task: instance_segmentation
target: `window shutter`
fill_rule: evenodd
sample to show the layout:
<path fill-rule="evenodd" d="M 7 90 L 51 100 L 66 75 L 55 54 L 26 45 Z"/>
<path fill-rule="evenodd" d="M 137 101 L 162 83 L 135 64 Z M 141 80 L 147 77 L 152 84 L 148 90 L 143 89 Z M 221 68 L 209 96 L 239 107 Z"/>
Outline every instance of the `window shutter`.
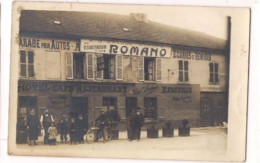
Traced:
<path fill-rule="evenodd" d="M 116 80 L 123 80 L 123 56 L 119 55 L 117 56 L 116 57 Z"/>
<path fill-rule="evenodd" d="M 97 57 L 96 62 L 96 79 L 98 80 L 102 80 L 103 78 L 103 71 L 101 68 L 100 71 L 98 67 L 99 67 L 98 63 L 99 64 L 98 62 L 99 60 Z M 99 56 L 99 58 L 100 58 L 100 57 Z M 103 62 L 103 64 L 104 64 L 104 63 Z M 103 67 L 102 66 L 102 68 L 103 68 Z"/>
<path fill-rule="evenodd" d="M 66 78 L 69 79 L 73 79 L 73 54 L 70 52 L 65 52 L 66 58 Z"/>
<path fill-rule="evenodd" d="M 215 68 L 214 66 L 215 70 L 215 83 L 218 83 L 219 82 L 218 73 L 218 67 L 219 67 L 218 63 L 215 63 Z"/>
<path fill-rule="evenodd" d="M 139 57 L 138 60 L 138 80 L 140 81 L 144 81 L 144 57 Z"/>
<path fill-rule="evenodd" d="M 29 77 L 34 77 L 34 53 L 32 51 L 28 51 L 28 73 Z"/>
<path fill-rule="evenodd" d="M 213 63 L 209 63 L 210 75 L 210 82 L 214 82 L 214 77 L 213 74 L 214 76 L 213 71 Z"/>
<path fill-rule="evenodd" d="M 90 53 L 86 54 L 85 59 L 86 57 L 86 66 L 85 67 L 87 68 L 86 73 L 88 74 L 85 75 L 87 79 L 93 79 L 94 77 L 94 70 L 93 66 L 94 68 L 93 59 L 93 54 L 88 54 Z"/>
<path fill-rule="evenodd" d="M 179 81 L 181 81 L 182 83 L 183 79 L 183 64 L 182 60 L 179 60 Z"/>
<path fill-rule="evenodd" d="M 185 81 L 189 81 L 189 80 L 188 71 L 189 73 L 188 68 L 189 70 L 188 66 L 189 62 L 188 61 L 184 61 L 184 70 L 185 74 L 184 78 L 185 76 Z"/>
<path fill-rule="evenodd" d="M 20 76 L 25 77 L 26 77 L 26 52 L 24 51 L 20 51 Z"/>
<path fill-rule="evenodd" d="M 161 58 L 156 58 L 156 81 L 161 81 L 162 80 L 161 67 Z"/>

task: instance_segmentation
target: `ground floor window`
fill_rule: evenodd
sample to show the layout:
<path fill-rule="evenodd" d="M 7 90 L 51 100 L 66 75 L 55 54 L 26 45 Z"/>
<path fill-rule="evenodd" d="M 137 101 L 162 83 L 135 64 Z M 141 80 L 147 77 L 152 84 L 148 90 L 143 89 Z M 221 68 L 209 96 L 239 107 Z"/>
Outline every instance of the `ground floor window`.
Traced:
<path fill-rule="evenodd" d="M 103 106 L 105 106 L 107 110 L 108 111 L 113 109 L 117 109 L 117 98 L 115 97 L 103 97 Z"/>
<path fill-rule="evenodd" d="M 157 98 L 155 97 L 145 97 L 144 100 L 144 117 L 147 118 L 152 118 L 156 119 L 157 117 Z"/>

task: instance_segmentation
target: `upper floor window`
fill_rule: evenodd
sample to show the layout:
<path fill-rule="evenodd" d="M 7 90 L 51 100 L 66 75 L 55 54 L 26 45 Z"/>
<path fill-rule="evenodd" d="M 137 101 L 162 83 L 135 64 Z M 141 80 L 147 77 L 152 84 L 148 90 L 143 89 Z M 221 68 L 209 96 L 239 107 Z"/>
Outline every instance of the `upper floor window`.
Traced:
<path fill-rule="evenodd" d="M 189 72 L 188 68 L 189 66 L 189 62 L 187 61 L 179 60 L 179 82 L 188 82 L 189 80 Z"/>
<path fill-rule="evenodd" d="M 144 61 L 144 72 L 145 80 L 155 80 L 155 69 L 156 71 L 155 67 L 156 61 L 155 63 L 155 58 L 145 58 Z"/>
<path fill-rule="evenodd" d="M 23 77 L 33 77 L 35 76 L 34 69 L 34 52 L 32 51 L 27 51 L 21 50 L 20 53 L 20 76 Z"/>
<path fill-rule="evenodd" d="M 104 64 L 103 75 L 103 79 L 115 79 L 115 56 L 113 55 L 105 55 L 103 56 L 104 60 Z"/>
<path fill-rule="evenodd" d="M 142 57 L 141 57 L 139 57 L 138 60 L 138 80 L 141 81 L 161 81 L 162 77 L 161 70 L 161 58 Z"/>
<path fill-rule="evenodd" d="M 119 80 L 123 80 L 123 56 L 119 55 L 106 55 L 104 54 L 99 57 L 97 57 L 97 65 L 96 78 L 99 79 L 110 79 Z"/>
<path fill-rule="evenodd" d="M 85 61 L 84 63 L 85 59 L 85 54 L 80 53 L 78 54 L 74 54 L 73 59 L 73 75 L 74 79 L 84 79 L 85 77 L 84 73 L 85 71 Z"/>
<path fill-rule="evenodd" d="M 218 75 L 219 73 L 218 72 L 219 68 L 219 64 L 214 62 L 212 62 L 209 64 L 210 74 L 210 83 L 219 83 L 219 79 Z"/>
<path fill-rule="evenodd" d="M 67 79 L 92 79 L 94 78 L 93 59 L 93 54 L 79 53 L 77 53 L 65 52 L 66 58 L 66 75 Z"/>
<path fill-rule="evenodd" d="M 67 79 L 95 79 L 93 78 L 100 79 L 111 79 L 122 80 L 123 78 L 123 57 L 120 55 L 109 55 L 86 53 L 77 53 L 65 52 L 66 58 L 66 75 Z M 95 75 L 94 77 L 94 72 L 96 72 L 96 76 Z M 94 63 L 95 59 L 96 57 L 96 63 L 95 61 Z"/>

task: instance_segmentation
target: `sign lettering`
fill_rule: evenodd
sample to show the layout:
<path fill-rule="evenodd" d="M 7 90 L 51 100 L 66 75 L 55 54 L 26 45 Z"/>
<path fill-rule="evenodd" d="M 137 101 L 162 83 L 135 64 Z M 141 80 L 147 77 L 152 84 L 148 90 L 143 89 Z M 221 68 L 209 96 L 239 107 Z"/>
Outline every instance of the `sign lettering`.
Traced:
<path fill-rule="evenodd" d="M 19 38 L 19 47 L 25 48 L 23 47 L 32 48 L 42 49 L 57 50 L 67 50 L 67 51 L 71 50 L 75 51 L 79 51 L 79 43 L 67 41 L 59 40 L 48 40 L 32 38 L 21 38 L 23 37 Z"/>
<path fill-rule="evenodd" d="M 195 52 L 195 53 L 190 51 L 180 50 L 173 50 L 173 58 L 187 59 L 192 60 L 202 60 L 211 61 L 211 55 L 210 53 L 202 52 Z"/>
<path fill-rule="evenodd" d="M 167 46 L 150 45 L 142 44 L 130 43 L 122 42 L 108 41 L 88 40 L 83 39 L 82 41 L 81 39 L 81 45 L 80 50 L 84 52 L 95 53 L 111 54 L 120 55 L 142 56 L 147 57 L 168 57 L 169 59 L 171 52 L 171 47 Z"/>

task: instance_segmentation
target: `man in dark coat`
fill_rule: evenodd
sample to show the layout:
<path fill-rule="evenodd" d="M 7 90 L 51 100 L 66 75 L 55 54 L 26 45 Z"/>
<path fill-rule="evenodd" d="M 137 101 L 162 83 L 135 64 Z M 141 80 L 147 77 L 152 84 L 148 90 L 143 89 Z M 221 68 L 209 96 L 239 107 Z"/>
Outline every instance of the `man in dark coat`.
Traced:
<path fill-rule="evenodd" d="M 139 107 L 138 106 L 135 117 L 136 121 L 136 131 L 135 132 L 137 133 L 137 137 L 138 141 L 140 140 L 141 132 L 141 127 L 143 126 L 144 122 L 144 117 L 142 113 L 141 112 L 141 108 Z"/>
<path fill-rule="evenodd" d="M 43 115 L 42 115 L 40 120 L 42 129 L 44 129 L 44 143 L 45 145 L 48 144 L 48 137 L 49 139 L 48 129 L 51 125 L 52 122 L 54 122 L 53 116 L 50 114 L 48 109 L 46 109 Z"/>
<path fill-rule="evenodd" d="M 65 140 L 65 143 L 67 143 L 67 137 L 69 125 L 68 118 L 67 120 L 66 114 L 62 114 L 62 117 L 60 121 L 59 120 L 60 133 L 60 137 L 62 144 Z"/>
<path fill-rule="evenodd" d="M 79 115 L 76 123 L 77 129 L 77 141 L 80 143 L 84 143 L 84 138 L 83 138 L 86 133 L 86 122 L 84 120 L 82 115 L 80 113 Z"/>
<path fill-rule="evenodd" d="M 98 141 L 99 138 L 102 137 L 103 137 L 103 140 L 106 141 L 107 132 L 106 129 L 107 131 L 108 121 L 108 116 L 104 109 L 102 109 L 100 110 L 101 114 L 100 115 L 95 121 L 97 125 L 98 128 L 99 126 L 99 129 L 97 130 L 95 142 Z"/>
<path fill-rule="evenodd" d="M 72 117 L 70 122 L 69 127 L 70 140 L 70 144 L 74 144 L 72 143 L 76 144 L 76 143 L 77 139 L 76 141 L 77 135 L 76 137 L 77 132 L 77 128 L 76 124 L 75 119 L 76 118 Z"/>
<path fill-rule="evenodd" d="M 27 127 L 29 139 L 29 145 L 32 145 L 32 141 L 33 141 L 33 144 L 36 145 L 37 145 L 36 140 L 38 140 L 38 133 L 40 125 L 38 117 L 35 115 L 35 111 L 33 108 L 30 112 L 30 115 L 28 116 L 27 123 Z"/>
<path fill-rule="evenodd" d="M 136 120 L 136 115 L 134 111 L 133 111 L 130 116 L 129 121 L 129 126 L 130 128 L 129 133 L 130 133 L 129 136 L 130 134 L 129 140 L 132 141 L 135 137 L 137 129 Z"/>

